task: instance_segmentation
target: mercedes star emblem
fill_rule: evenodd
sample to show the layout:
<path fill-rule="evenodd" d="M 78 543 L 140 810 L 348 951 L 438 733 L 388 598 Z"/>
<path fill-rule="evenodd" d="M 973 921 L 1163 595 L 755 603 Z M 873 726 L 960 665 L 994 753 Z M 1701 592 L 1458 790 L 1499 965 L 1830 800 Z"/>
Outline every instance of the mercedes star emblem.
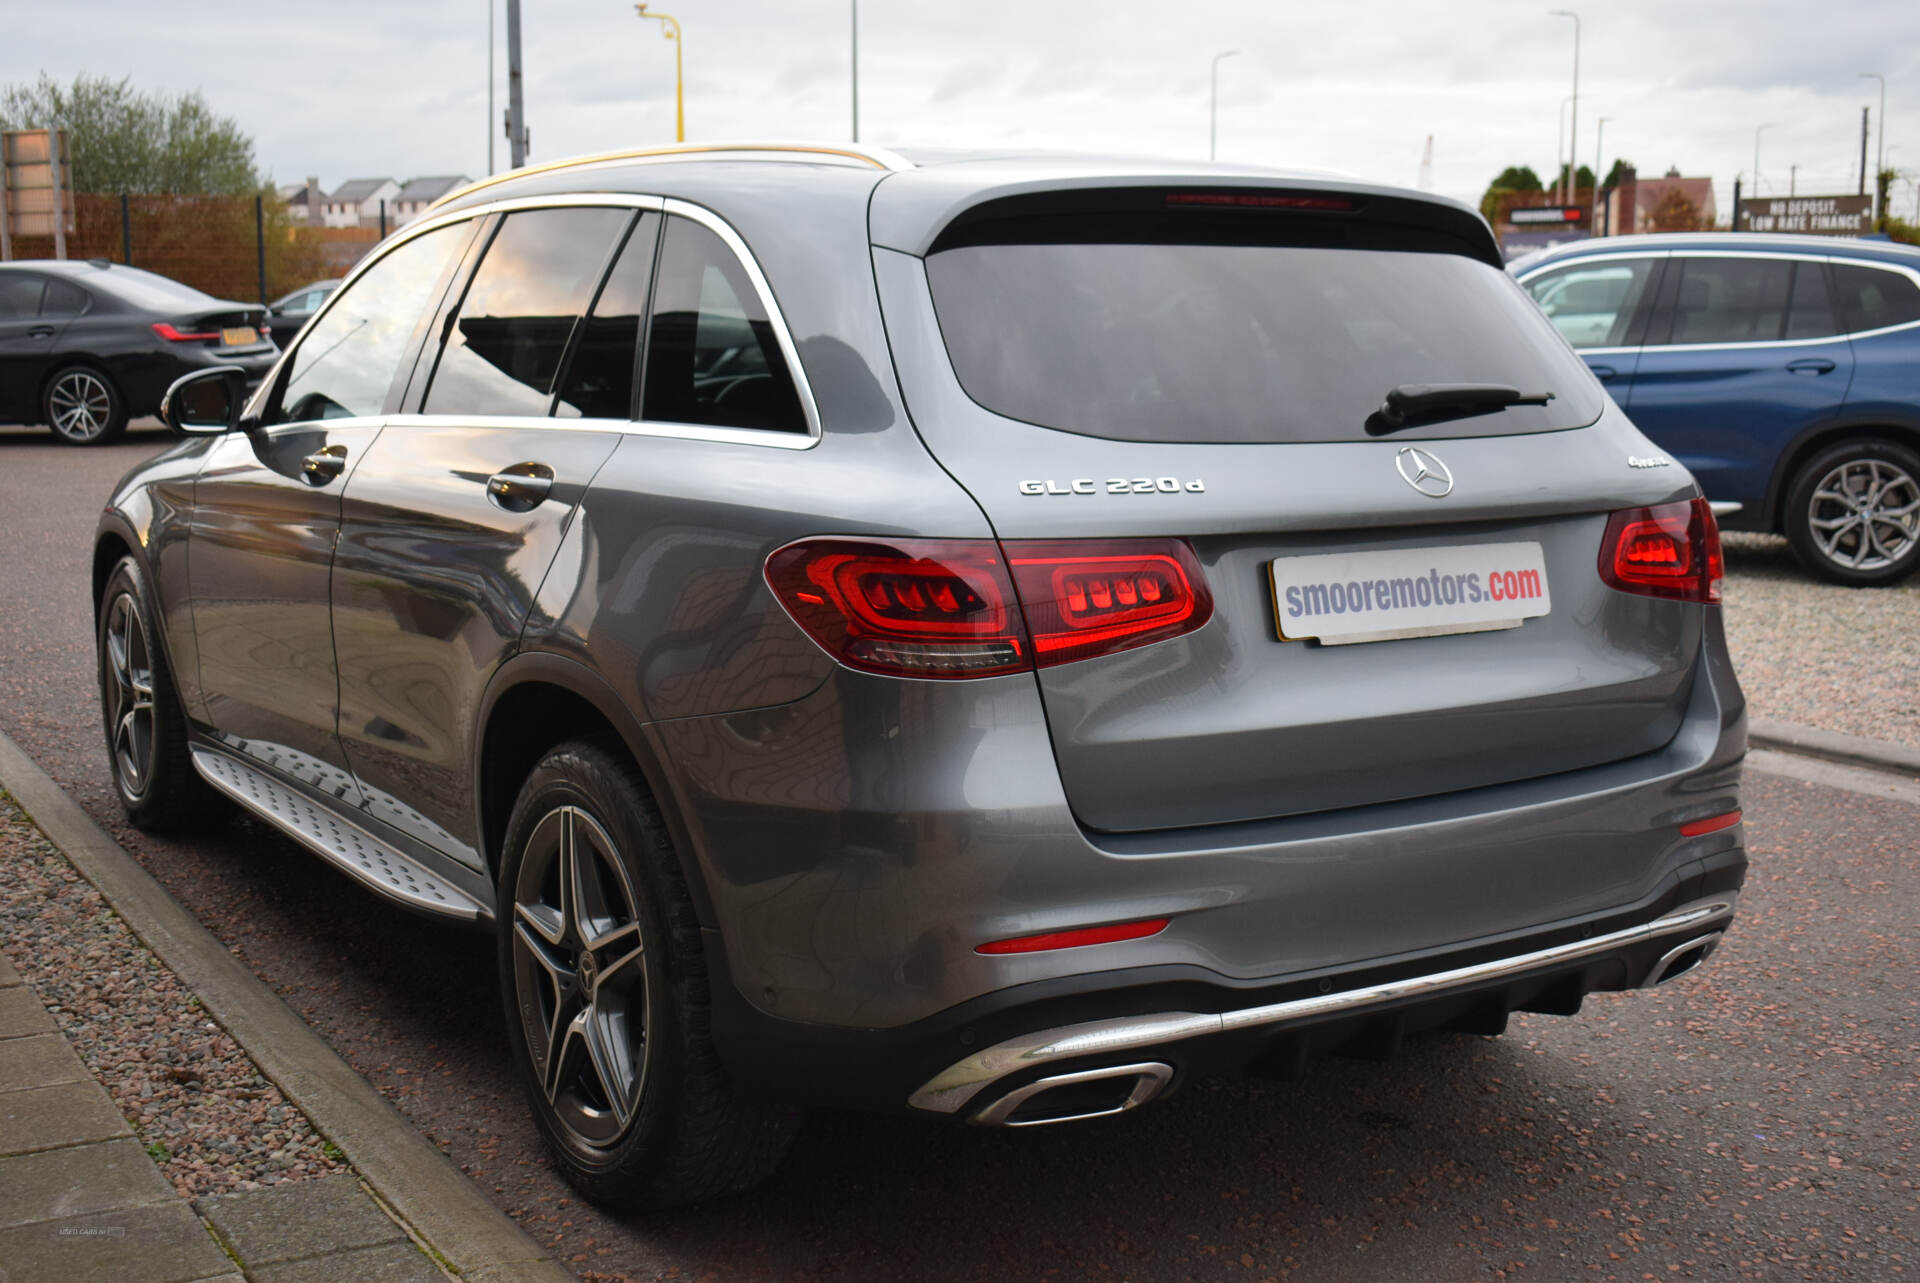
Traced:
<path fill-rule="evenodd" d="M 1454 479 L 1449 469 L 1438 457 L 1424 450 L 1412 446 L 1402 448 L 1397 452 L 1396 466 L 1401 477 L 1419 493 L 1436 499 L 1450 495 L 1454 485 Z"/>

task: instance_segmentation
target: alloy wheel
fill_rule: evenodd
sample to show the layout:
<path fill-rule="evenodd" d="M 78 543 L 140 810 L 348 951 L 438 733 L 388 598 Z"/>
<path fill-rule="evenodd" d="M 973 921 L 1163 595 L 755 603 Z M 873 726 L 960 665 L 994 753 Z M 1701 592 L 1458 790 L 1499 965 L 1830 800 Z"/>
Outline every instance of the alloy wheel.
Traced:
<path fill-rule="evenodd" d="M 1820 553 L 1836 566 L 1859 571 L 1882 570 L 1912 555 L 1920 539 L 1920 482 L 1899 465 L 1879 458 L 1856 458 L 1842 462 L 1820 479 L 1808 502 L 1808 525 Z"/>
<path fill-rule="evenodd" d="M 88 441 L 100 436 L 110 421 L 112 409 L 112 393 L 100 378 L 86 370 L 74 370 L 62 374 L 49 389 L 48 402 L 53 427 L 60 435 L 72 441 Z"/>
<path fill-rule="evenodd" d="M 606 828 L 578 806 L 560 806 L 543 817 L 528 838 L 515 889 L 511 943 L 517 1002 L 533 1071 L 558 1122 L 582 1144 L 597 1151 L 612 1147 L 627 1132 L 638 1103 L 645 1074 L 647 1017 L 646 957 L 638 904 L 628 873 Z"/>
<path fill-rule="evenodd" d="M 131 797 L 138 797 L 145 789 L 151 774 L 155 734 L 152 666 L 139 606 L 131 592 L 121 591 L 109 605 L 106 634 L 107 710 L 113 759 L 121 787 Z"/>

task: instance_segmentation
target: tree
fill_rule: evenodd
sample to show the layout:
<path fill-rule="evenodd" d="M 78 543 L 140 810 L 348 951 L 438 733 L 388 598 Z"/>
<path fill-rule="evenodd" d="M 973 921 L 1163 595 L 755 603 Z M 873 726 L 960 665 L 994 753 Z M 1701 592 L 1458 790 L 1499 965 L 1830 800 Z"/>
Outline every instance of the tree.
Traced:
<path fill-rule="evenodd" d="M 1538 192 L 1542 190 L 1542 184 L 1537 174 L 1529 166 L 1509 166 L 1493 179 L 1480 201 L 1481 214 L 1490 221 L 1494 221 L 1502 197 L 1510 193 L 1523 192 Z"/>
<path fill-rule="evenodd" d="M 1700 207 L 1676 186 L 1668 189 L 1650 213 L 1649 220 L 1651 230 L 1661 232 L 1694 231 L 1702 230 L 1703 219 Z"/>
<path fill-rule="evenodd" d="M 188 194 L 250 195 L 259 190 L 262 182 L 254 166 L 253 143 L 232 118 L 216 115 L 198 91 L 178 97 L 138 92 L 126 77 L 118 81 L 81 74 L 64 87 L 43 73 L 35 84 L 12 84 L 0 90 L 0 129 L 62 128 L 68 131 L 74 191 Z"/>
<path fill-rule="evenodd" d="M 1609 188 L 1618 187 L 1626 170 L 1634 168 L 1632 162 L 1624 158 L 1616 158 L 1608 172 L 1602 186 Z"/>
<path fill-rule="evenodd" d="M 1590 167 L 1582 165 L 1573 171 L 1573 189 L 1590 188 L 1594 186 L 1594 175 Z M 1567 166 L 1563 164 L 1557 172 L 1556 181 L 1556 190 L 1567 173 Z"/>

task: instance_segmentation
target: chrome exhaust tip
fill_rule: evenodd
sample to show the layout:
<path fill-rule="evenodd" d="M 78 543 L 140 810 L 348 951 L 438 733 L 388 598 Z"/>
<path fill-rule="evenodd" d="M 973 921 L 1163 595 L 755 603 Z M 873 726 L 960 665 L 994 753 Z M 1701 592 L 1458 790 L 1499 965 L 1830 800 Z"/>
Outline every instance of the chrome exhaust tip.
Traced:
<path fill-rule="evenodd" d="M 978 1126 L 1025 1127 L 1080 1121 L 1129 1111 L 1161 1094 L 1173 1077 L 1173 1067 L 1157 1061 L 1106 1067 L 1037 1079 L 994 1099 L 971 1116 L 970 1121 Z"/>
<path fill-rule="evenodd" d="M 1641 987 L 1650 987 L 1671 980 L 1696 968 L 1714 952 L 1724 935 L 1723 931 L 1715 931 L 1686 941 L 1662 955 L 1650 970 Z"/>

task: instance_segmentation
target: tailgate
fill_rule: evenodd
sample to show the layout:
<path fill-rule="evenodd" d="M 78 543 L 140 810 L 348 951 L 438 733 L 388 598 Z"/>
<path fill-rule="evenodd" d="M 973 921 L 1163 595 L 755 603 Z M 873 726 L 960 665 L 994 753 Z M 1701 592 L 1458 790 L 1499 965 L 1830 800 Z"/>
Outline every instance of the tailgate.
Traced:
<path fill-rule="evenodd" d="M 1603 583 L 1597 566 L 1610 512 L 1690 497 L 1696 490 L 1682 468 L 1633 466 L 1656 454 L 1495 266 L 1408 254 L 1436 285 L 1427 301 L 1391 289 L 1404 260 L 1379 258 L 1347 288 L 1340 260 L 1318 246 L 1307 277 L 1317 325 L 1339 329 L 1336 343 L 1285 370 L 1283 395 L 1242 375 L 1281 339 L 1304 350 L 1316 347 L 1300 320 L 1265 309 L 1279 287 L 1186 289 L 1209 269 L 1204 253 L 1119 273 L 1099 255 L 1064 255 L 1065 271 L 1099 273 L 1036 288 L 1072 302 L 1067 316 L 1036 292 L 1038 317 L 998 316 L 982 340 L 948 304 L 1018 311 L 1027 279 L 1052 270 L 1042 253 L 997 279 L 992 257 L 960 256 L 946 268 L 931 258 L 875 249 L 882 301 L 909 408 L 928 448 L 980 503 L 1002 539 L 1182 537 L 1194 548 L 1215 603 L 1211 620 L 1189 635 L 1038 671 L 1057 764 L 1075 813 L 1091 829 L 1128 831 L 1243 821 L 1444 793 L 1586 767 L 1651 751 L 1671 740 L 1681 720 L 1705 621 L 1698 604 L 1621 593 Z M 1448 375 L 1544 383 L 1553 403 L 1448 419 L 1379 438 L 1366 434 L 1363 396 Z M 1083 315 L 1102 327 L 1097 346 L 1052 341 Z M 1233 277 L 1257 279 L 1256 257 L 1233 255 Z M 1157 309 L 1138 283 L 1153 280 L 1172 299 Z M 1226 337 L 1195 347 L 1183 337 L 1212 327 Z M 1475 307 L 1500 313 L 1476 329 Z"/>

